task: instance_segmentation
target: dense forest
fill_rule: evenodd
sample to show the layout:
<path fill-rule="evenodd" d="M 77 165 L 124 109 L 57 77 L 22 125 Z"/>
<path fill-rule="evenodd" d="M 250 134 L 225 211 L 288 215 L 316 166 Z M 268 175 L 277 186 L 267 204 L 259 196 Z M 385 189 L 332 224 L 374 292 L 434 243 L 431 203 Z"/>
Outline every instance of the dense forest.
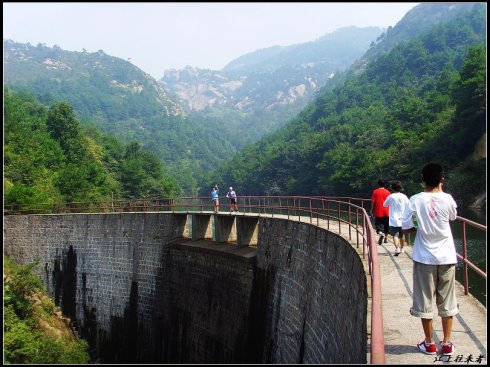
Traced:
<path fill-rule="evenodd" d="M 434 10 L 435 4 L 415 8 L 400 27 L 391 28 L 374 43 L 361 61 L 323 87 L 314 101 L 286 123 L 285 116 L 296 112 L 298 107 L 289 106 L 273 111 L 251 111 L 247 114 L 229 109 L 210 108 L 203 114 L 184 115 L 159 86 L 127 62 L 104 54 L 70 53 L 57 48 L 24 46 L 7 42 L 26 61 L 27 69 L 9 59 L 4 65 L 8 78 L 4 91 L 4 205 L 72 202 L 91 202 L 116 199 L 208 194 L 212 184 L 235 187 L 238 195 L 316 195 L 369 197 L 378 179 L 401 180 L 408 196 L 420 191 L 420 171 L 425 162 L 440 162 L 446 169 L 446 191 L 450 192 L 461 206 L 471 206 L 480 195 L 486 197 L 486 155 L 475 152 L 486 141 L 486 4 L 463 5 L 464 11 L 433 26 L 426 26 L 413 33 L 429 10 Z M 4 257 L 4 363 L 88 363 L 87 345 L 66 331 L 63 339 L 49 332 L 61 329 L 59 321 L 47 318 L 61 313 L 43 293 L 40 281 L 32 272 L 37 263 L 20 266 Z M 257 139 L 258 126 L 270 133 L 253 144 L 245 145 Z M 42 79 L 42 65 L 51 67 L 49 77 Z M 27 56 L 27 51 L 33 51 L 35 56 Z"/>
<path fill-rule="evenodd" d="M 144 150 L 154 153 L 178 183 L 185 195 L 194 195 L 198 192 L 202 174 L 211 170 L 237 153 L 247 144 L 256 141 L 266 133 L 276 130 L 291 116 L 296 115 L 307 102 L 306 96 L 285 104 L 281 100 L 274 109 L 260 108 L 255 104 L 264 103 L 269 105 L 276 100 L 276 92 L 284 90 L 284 98 L 289 97 L 288 90 L 308 79 L 314 85 L 323 83 L 329 74 L 341 66 L 346 67 L 369 46 L 369 36 L 375 37 L 381 29 L 362 29 L 344 29 L 314 42 L 279 48 L 277 55 L 264 58 L 263 51 L 257 51 L 239 58 L 241 67 L 236 68 L 236 62 L 230 62 L 229 80 L 220 71 L 217 78 L 213 79 L 210 86 L 212 90 L 220 87 L 215 83 L 227 81 L 230 85 L 234 79 L 244 79 L 244 85 L 232 94 L 224 96 L 231 102 L 247 101 L 246 111 L 220 106 L 186 116 L 181 107 L 174 102 L 156 80 L 126 60 L 108 55 L 101 50 L 92 53 L 67 51 L 55 46 L 51 48 L 40 43 L 36 46 L 4 40 L 4 80 L 11 90 L 21 94 L 30 93 L 42 104 L 50 106 L 59 101 L 64 101 L 70 104 L 77 115 L 82 126 L 93 125 L 102 131 L 113 135 L 124 142 L 138 142 Z M 201 86 L 208 72 L 202 72 L 194 82 Z M 307 61 L 315 61 L 315 66 L 300 66 Z M 183 72 L 179 72 L 182 78 L 190 77 Z M 255 98 L 257 103 L 250 103 Z"/>
<path fill-rule="evenodd" d="M 4 204 L 27 203 L 46 203 L 108 200 L 120 198 L 163 197 L 180 195 L 180 189 L 175 179 L 168 174 L 159 159 L 152 153 L 144 151 L 138 142 L 124 143 L 90 125 L 81 125 L 70 104 L 63 102 L 56 102 L 49 108 L 38 102 L 29 94 L 18 94 L 5 87 L 4 94 Z"/>
<path fill-rule="evenodd" d="M 4 40 L 4 81 L 10 91 L 20 95 L 30 95 L 40 103 L 48 107 L 61 101 L 69 103 L 78 118 L 81 127 L 94 126 L 102 132 L 110 134 L 125 143 L 138 142 L 143 150 L 154 154 L 187 195 L 195 194 L 198 183 L 198 173 L 205 172 L 238 151 L 237 146 L 231 143 L 237 135 L 232 127 L 214 120 L 195 117 L 186 118 L 180 106 L 173 102 L 154 79 L 129 62 L 106 54 L 101 50 L 95 53 L 66 51 L 56 46 L 51 48 L 41 44 L 35 46 Z"/>
<path fill-rule="evenodd" d="M 378 178 L 402 180 L 409 195 L 419 190 L 418 173 L 425 161 L 442 162 L 448 171 L 447 189 L 464 205 L 470 205 L 477 196 L 485 194 L 485 158 L 473 154 L 475 147 L 485 139 L 486 119 L 486 4 L 421 4 L 408 13 L 401 22 L 374 41 L 365 56 L 349 70 L 338 74 L 318 92 L 316 99 L 295 117 L 295 106 L 269 111 L 254 110 L 247 113 L 216 108 L 184 116 L 157 82 L 128 62 L 102 53 L 70 52 L 41 45 L 34 47 L 5 40 L 4 135 L 4 200 L 6 204 L 70 201 L 90 201 L 137 197 L 209 194 L 208 189 L 214 183 L 236 187 L 239 195 L 266 194 L 339 195 L 368 196 Z M 246 144 L 257 139 L 259 130 L 270 133 L 252 145 Z M 275 132 L 279 125 L 271 124 L 272 120 L 286 126 Z M 246 57 L 264 56 L 260 52 Z"/>
<path fill-rule="evenodd" d="M 410 194 L 420 191 L 419 169 L 428 161 L 439 161 L 445 166 L 448 174 L 446 189 L 454 194 L 466 206 L 479 194 L 485 191 L 486 183 L 485 173 L 486 159 L 467 159 L 486 131 L 486 6 L 476 5 L 468 12 L 463 12 L 450 21 L 439 24 L 409 41 L 403 42 L 371 62 L 361 72 L 353 70 L 342 85 L 320 96 L 284 128 L 247 147 L 230 161 L 208 176 L 206 183 L 223 182 L 236 187 L 241 194 L 297 194 L 369 196 L 378 179 L 401 180 Z"/>
<path fill-rule="evenodd" d="M 50 105 L 60 100 L 69 102 L 79 116 L 93 116 L 98 123 L 106 123 L 110 125 L 115 121 L 121 121 L 158 115 L 164 117 L 178 115 L 182 113 L 180 106 L 173 102 L 155 80 L 128 61 L 105 54 L 102 50 L 93 53 L 85 52 L 72 52 L 64 50 L 57 46 L 51 48 L 40 43 L 36 46 L 14 42 L 10 40 L 4 40 L 4 80 L 10 85 L 29 90 L 43 104 Z"/>
<path fill-rule="evenodd" d="M 368 49 L 372 40 L 379 36 L 383 29 L 376 27 L 345 27 L 323 36 L 314 41 L 286 46 L 274 46 L 245 54 L 233 60 L 220 70 L 202 69 L 188 66 L 183 69 L 176 69 L 165 70 L 164 76 L 159 82 L 171 96 L 183 106 L 195 126 L 206 126 L 215 130 L 215 134 L 225 137 L 231 144 L 234 149 L 230 154 L 240 150 L 246 145 L 283 126 L 291 117 L 296 115 L 313 99 L 314 95 L 321 87 L 331 84 L 332 77 L 344 71 Z"/>

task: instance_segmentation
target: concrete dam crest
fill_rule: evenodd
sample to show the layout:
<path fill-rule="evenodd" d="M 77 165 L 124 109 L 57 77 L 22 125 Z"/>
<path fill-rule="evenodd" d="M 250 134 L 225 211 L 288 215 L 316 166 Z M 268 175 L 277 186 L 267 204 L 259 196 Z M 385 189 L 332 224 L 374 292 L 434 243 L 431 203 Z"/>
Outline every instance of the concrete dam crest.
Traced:
<path fill-rule="evenodd" d="M 24 265 L 39 257 L 41 265 L 37 271 L 52 298 L 74 322 L 81 335 L 88 339 L 95 362 L 107 363 L 366 363 L 367 347 L 367 282 L 364 267 L 358 254 L 347 241 L 337 234 L 310 224 L 263 216 L 244 215 L 148 212 L 142 213 L 71 214 L 57 215 L 13 215 L 4 217 L 4 254 Z"/>

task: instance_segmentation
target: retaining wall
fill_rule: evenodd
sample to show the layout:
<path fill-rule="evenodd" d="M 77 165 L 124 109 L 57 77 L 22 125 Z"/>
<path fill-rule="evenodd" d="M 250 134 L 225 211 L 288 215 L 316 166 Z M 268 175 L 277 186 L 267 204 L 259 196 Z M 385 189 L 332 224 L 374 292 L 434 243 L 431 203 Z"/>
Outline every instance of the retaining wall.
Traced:
<path fill-rule="evenodd" d="M 94 357 L 104 363 L 366 363 L 367 345 L 367 284 L 363 265 L 356 251 L 340 236 L 308 224 L 273 218 L 259 217 L 255 231 L 248 227 L 246 232 L 258 237 L 254 256 L 242 256 L 239 252 L 240 238 L 239 233 L 235 253 L 227 245 L 202 247 L 187 245 L 183 239 L 190 236 L 188 223 L 191 217 L 184 214 L 156 213 L 113 213 L 109 214 L 34 215 L 4 216 L 4 253 L 22 264 L 40 258 L 38 273 L 52 296 L 65 313 L 75 321 L 77 329 L 89 339 Z"/>

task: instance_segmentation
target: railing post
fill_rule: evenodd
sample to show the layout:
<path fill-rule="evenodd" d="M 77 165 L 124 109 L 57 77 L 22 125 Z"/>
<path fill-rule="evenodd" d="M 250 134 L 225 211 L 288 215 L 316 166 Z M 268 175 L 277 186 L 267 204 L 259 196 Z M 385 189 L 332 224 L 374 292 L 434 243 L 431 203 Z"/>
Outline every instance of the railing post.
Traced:
<path fill-rule="evenodd" d="M 317 222 L 317 226 L 319 226 L 319 214 L 320 216 L 319 205 L 318 200 L 316 200 L 316 208 Z"/>
<path fill-rule="evenodd" d="M 364 211 L 363 213 L 363 233 L 362 231 L 363 239 L 363 249 L 362 253 L 363 255 L 363 259 L 365 259 L 366 246 L 367 240 L 367 234 L 369 231 L 367 230 L 368 222 L 367 218 L 364 214 Z"/>
<path fill-rule="evenodd" d="M 351 233 L 351 201 L 349 198 L 348 205 L 348 214 L 349 230 L 349 240 L 353 239 L 352 238 Z"/>
<path fill-rule="evenodd" d="M 309 201 L 309 205 L 310 219 L 310 223 L 312 223 L 312 200 L 310 197 Z"/>
<path fill-rule="evenodd" d="M 357 248 L 359 248 L 359 209 L 360 208 L 356 207 L 356 240 Z"/>
<path fill-rule="evenodd" d="M 467 295 L 469 291 L 468 271 L 467 258 L 467 252 L 466 231 L 466 224 L 463 220 L 462 225 L 462 242 L 463 262 L 464 286 L 464 291 L 465 295 Z"/>
<path fill-rule="evenodd" d="M 302 199 L 298 198 L 298 219 L 300 223 L 301 221 L 301 209 L 300 211 L 301 204 L 301 200 Z"/>
<path fill-rule="evenodd" d="M 330 229 L 330 215 L 331 210 L 330 209 L 331 203 L 331 199 L 326 199 L 326 207 L 327 223 L 327 228 Z"/>
<path fill-rule="evenodd" d="M 328 201 L 327 204 L 327 228 L 330 229 L 330 205 L 331 201 Z"/>
<path fill-rule="evenodd" d="M 340 205 L 340 201 L 337 201 L 338 210 L 338 214 L 337 219 L 338 217 L 339 230 L 339 234 L 343 233 L 341 231 L 341 214 Z"/>
<path fill-rule="evenodd" d="M 321 199 L 322 205 L 322 213 L 324 216 L 325 209 L 324 205 L 325 199 L 323 198 Z"/>

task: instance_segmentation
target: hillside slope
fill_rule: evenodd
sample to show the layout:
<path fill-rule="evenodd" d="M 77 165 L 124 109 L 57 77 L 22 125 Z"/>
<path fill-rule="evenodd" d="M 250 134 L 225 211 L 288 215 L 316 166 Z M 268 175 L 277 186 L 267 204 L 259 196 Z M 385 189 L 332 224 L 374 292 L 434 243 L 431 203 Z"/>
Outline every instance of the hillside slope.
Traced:
<path fill-rule="evenodd" d="M 410 40 L 405 40 L 366 64 L 363 72 L 354 67 L 350 70 L 344 85 L 321 95 L 284 128 L 247 147 L 231 161 L 209 176 L 208 182 L 227 182 L 245 195 L 260 194 L 353 195 L 367 197 L 379 178 L 402 180 L 409 194 L 419 191 L 419 173 L 423 163 L 434 159 L 444 164 L 450 173 L 447 188 L 465 205 L 471 204 L 473 198 L 485 191 L 485 160 L 467 161 L 486 128 L 486 4 L 473 4 L 469 11 L 464 3 L 455 17 L 439 22 Z M 412 10 L 419 17 L 405 16 L 411 21 L 409 26 L 403 20 L 394 27 L 416 27 L 427 19 L 427 14 L 435 11 L 434 4 L 420 4 Z M 441 3 L 440 8 L 454 6 Z"/>
<path fill-rule="evenodd" d="M 4 360 L 4 364 L 87 364 L 89 361 L 88 346 L 87 342 L 75 336 L 70 326 L 70 321 L 53 302 L 49 297 L 40 280 L 33 272 L 34 267 L 39 266 L 39 261 L 23 266 L 17 264 L 11 259 L 4 257 Z"/>
<path fill-rule="evenodd" d="M 156 115 L 164 117 L 180 115 L 184 112 L 179 105 L 170 99 L 165 90 L 151 77 L 129 62 L 106 54 L 101 50 L 94 53 L 66 51 L 56 46 L 51 48 L 41 44 L 34 46 L 4 39 L 4 83 L 25 88 L 40 97 L 41 102 L 48 104 L 60 100 L 69 102 L 80 115 L 96 115 L 108 121 L 112 121 L 132 117 L 146 117 Z"/>
<path fill-rule="evenodd" d="M 227 64 L 222 70 L 205 70 L 189 66 L 181 70 L 166 70 L 160 82 L 188 111 L 202 111 L 210 107 L 224 107 L 247 113 L 259 110 L 276 110 L 282 106 L 308 102 L 313 94 L 337 73 L 346 69 L 369 48 L 370 43 L 382 32 L 382 28 L 372 27 L 363 28 L 347 27 L 325 35 L 314 41 L 290 46 L 274 46 L 243 55 Z"/>
<path fill-rule="evenodd" d="M 4 82 L 11 90 L 23 93 L 27 92 L 48 107 L 60 101 L 68 102 L 73 108 L 83 124 L 91 123 L 101 130 L 112 134 L 127 143 L 134 141 L 139 143 L 143 149 L 156 154 L 171 174 L 175 176 L 183 190 L 189 195 L 195 192 L 198 175 L 228 157 L 237 150 L 226 133 L 217 136 L 212 132 L 217 128 L 213 121 L 204 121 L 194 118 L 187 118 L 181 107 L 171 99 L 163 88 L 149 75 L 125 60 L 107 55 L 101 50 L 93 53 L 65 51 L 57 47 L 50 48 L 40 44 L 35 47 L 28 44 L 17 43 L 10 40 L 4 40 Z"/>

